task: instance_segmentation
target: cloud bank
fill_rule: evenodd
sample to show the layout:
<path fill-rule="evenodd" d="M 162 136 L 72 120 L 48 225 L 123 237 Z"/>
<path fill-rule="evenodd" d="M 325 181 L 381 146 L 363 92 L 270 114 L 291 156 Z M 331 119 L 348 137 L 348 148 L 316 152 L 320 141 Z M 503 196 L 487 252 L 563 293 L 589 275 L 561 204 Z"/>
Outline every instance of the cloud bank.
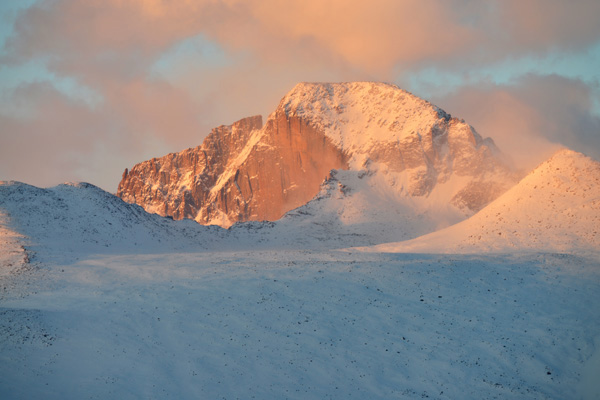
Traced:
<path fill-rule="evenodd" d="M 156 0 L 39 0 L 16 16 L 12 33 L 5 42 L 0 57 L 0 73 L 34 62 L 41 64 L 50 76 L 70 79 L 94 97 L 86 100 L 50 80 L 22 79 L 0 95 L 0 134 L 2 139 L 0 179 L 16 179 L 47 186 L 65 180 L 87 180 L 114 192 L 122 170 L 138 161 L 199 144 L 212 127 L 250 115 L 272 112 L 280 98 L 298 81 L 380 80 L 394 82 L 407 89 L 411 78 L 428 67 L 465 77 L 488 66 L 528 57 L 586 57 L 600 42 L 600 2 L 592 1 L 567 2 L 556 0 L 505 1 L 433 0 L 316 1 L 234 0 L 178 1 Z M 599 103 L 597 75 L 591 73 L 577 78 L 555 75 L 540 75 L 533 70 L 501 84 L 492 75 L 481 81 L 447 82 L 435 80 L 430 100 L 472 124 L 483 136 L 490 136 L 519 163 L 526 166 L 561 143 L 599 158 Z"/>
<path fill-rule="evenodd" d="M 529 75 L 520 78 L 508 85 L 481 84 L 474 86 L 466 86 L 448 95 L 433 99 L 435 103 L 453 114 L 465 119 L 481 133 L 493 138 L 499 147 L 522 168 L 529 169 L 542 162 L 558 149 L 565 146 L 600 160 L 600 116 L 594 110 L 594 94 L 592 89 L 583 82 L 554 75 L 545 76 Z"/>

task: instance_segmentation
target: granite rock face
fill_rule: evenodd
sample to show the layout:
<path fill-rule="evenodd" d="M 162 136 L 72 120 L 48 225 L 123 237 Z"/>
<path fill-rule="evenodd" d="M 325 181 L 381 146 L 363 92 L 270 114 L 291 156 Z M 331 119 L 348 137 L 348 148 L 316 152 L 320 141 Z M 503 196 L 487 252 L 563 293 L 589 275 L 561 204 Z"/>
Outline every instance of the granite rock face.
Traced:
<path fill-rule="evenodd" d="M 332 170 L 347 169 L 366 172 L 372 179 L 384 176 L 399 196 L 426 198 L 434 195 L 468 215 L 482 208 L 514 183 L 514 176 L 491 139 L 484 139 L 470 126 L 431 104 L 393 85 L 367 82 L 333 84 L 301 83 L 285 96 L 263 126 L 261 116 L 245 118 L 231 125 L 214 128 L 200 146 L 143 162 L 124 172 L 116 194 L 127 202 L 139 204 L 149 211 L 176 219 L 191 218 L 202 224 L 214 224 L 227 227 L 238 221 L 261 220 L 277 220 L 287 212 L 306 203 L 319 193 L 322 184 Z"/>
<path fill-rule="evenodd" d="M 299 118 L 289 117 L 279 111 L 262 128 L 262 118 L 258 116 L 243 119 L 229 126 L 222 126 L 214 129 L 200 146 L 138 164 L 125 174 L 119 185 L 117 195 L 125 201 L 141 205 L 148 211 L 171 216 L 175 219 L 190 218 L 202 224 L 214 224 L 227 227 L 238 221 L 259 220 L 276 220 L 286 212 L 306 203 L 319 191 L 320 183 L 327 177 L 330 170 L 348 168 L 347 156 L 332 144 L 328 138 Z"/>

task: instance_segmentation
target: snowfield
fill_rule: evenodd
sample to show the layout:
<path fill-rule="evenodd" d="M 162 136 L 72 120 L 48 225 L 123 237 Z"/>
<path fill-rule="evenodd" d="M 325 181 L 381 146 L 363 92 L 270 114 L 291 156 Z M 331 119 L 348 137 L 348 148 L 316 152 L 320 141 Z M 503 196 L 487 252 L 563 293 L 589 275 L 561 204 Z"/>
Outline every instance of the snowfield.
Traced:
<path fill-rule="evenodd" d="M 451 233 L 436 238 L 438 247 L 454 245 L 474 233 L 469 228 L 484 223 L 481 243 L 488 246 L 496 232 L 512 230 L 517 239 L 491 253 L 485 246 L 466 254 L 452 254 L 453 247 L 430 249 L 426 253 L 406 253 L 402 243 L 382 245 L 383 240 L 396 234 L 368 221 L 346 230 L 346 219 L 360 212 L 384 213 L 385 208 L 361 209 L 367 202 L 357 196 L 341 208 L 344 191 L 339 181 L 331 181 L 316 199 L 277 222 L 236 224 L 228 230 L 154 216 L 89 184 L 65 184 L 46 190 L 15 182 L 0 182 L 0 399 L 391 399 L 598 399 L 600 395 L 600 255 L 594 223 L 598 220 L 597 175 L 576 171 L 596 171 L 598 164 L 571 153 L 562 153 L 564 170 L 549 164 L 466 221 L 444 230 Z M 528 198 L 534 185 L 544 184 L 544 195 L 534 208 Z M 502 219 L 484 217 L 507 207 L 525 207 L 523 212 L 504 215 Z M 536 210 L 555 222 L 551 229 L 537 223 Z M 523 222 L 519 226 L 509 222 L 516 218 Z M 561 247 L 550 248 L 554 239 Z"/>
<path fill-rule="evenodd" d="M 80 399 L 131 398 L 315 399 L 340 398 L 554 399 L 597 398 L 598 350 L 600 335 L 600 273 L 597 260 L 557 254 L 521 256 L 471 256 L 405 255 L 327 251 L 254 251 L 240 252 L 200 252 L 118 255 L 89 255 L 69 264 L 39 265 L 39 276 L 22 277 L 30 292 L 3 295 L 0 322 L 1 345 L 0 394 L 2 398 Z"/>

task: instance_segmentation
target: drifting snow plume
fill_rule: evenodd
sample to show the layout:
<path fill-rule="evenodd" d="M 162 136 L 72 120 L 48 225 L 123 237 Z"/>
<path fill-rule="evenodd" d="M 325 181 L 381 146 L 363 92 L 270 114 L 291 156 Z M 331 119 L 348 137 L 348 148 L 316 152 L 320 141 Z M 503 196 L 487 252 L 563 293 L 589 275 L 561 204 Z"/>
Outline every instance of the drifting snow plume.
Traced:
<path fill-rule="evenodd" d="M 580 251 L 584 249 L 597 251 L 600 247 L 600 163 L 573 151 L 564 149 L 560 151 L 529 174 L 515 186 L 474 216 L 454 226 L 410 241 L 376 246 L 377 251 L 406 252 L 487 252 L 492 251 L 503 252 L 519 250 L 539 250 L 559 252 Z"/>

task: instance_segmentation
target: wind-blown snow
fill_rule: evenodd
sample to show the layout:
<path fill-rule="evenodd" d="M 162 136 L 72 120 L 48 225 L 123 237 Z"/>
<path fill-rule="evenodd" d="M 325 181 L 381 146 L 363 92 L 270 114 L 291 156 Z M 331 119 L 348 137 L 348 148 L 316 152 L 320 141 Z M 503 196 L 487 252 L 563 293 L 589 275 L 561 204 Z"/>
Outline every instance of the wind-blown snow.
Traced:
<path fill-rule="evenodd" d="M 391 238 L 411 239 L 464 220 L 464 215 L 454 207 L 432 196 L 418 198 L 407 196 L 402 196 L 397 187 L 389 182 L 390 174 L 368 176 L 365 171 L 334 171 L 328 181 L 323 183 L 321 192 L 309 203 L 289 212 L 275 224 L 275 230 L 284 229 L 294 231 L 301 227 L 309 238 L 317 236 L 322 241 L 331 242 L 340 237 L 333 245 L 339 247 L 347 243 L 351 246 L 361 246 L 365 244 L 385 243 Z"/>
<path fill-rule="evenodd" d="M 532 251 L 580 252 L 585 251 L 597 252 L 600 247 L 600 163 L 581 154 L 566 149 L 560 151 L 529 174 L 519 183 L 474 216 L 458 224 L 406 242 L 384 244 L 376 247 L 373 251 L 410 252 L 439 252 L 454 253 Z"/>

